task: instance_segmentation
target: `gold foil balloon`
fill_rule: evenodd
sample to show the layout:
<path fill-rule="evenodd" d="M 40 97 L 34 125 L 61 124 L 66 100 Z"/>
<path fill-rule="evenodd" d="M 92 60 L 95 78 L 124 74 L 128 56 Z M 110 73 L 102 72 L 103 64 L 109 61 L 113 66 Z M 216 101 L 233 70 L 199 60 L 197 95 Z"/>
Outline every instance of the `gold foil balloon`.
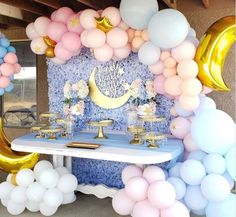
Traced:
<path fill-rule="evenodd" d="M 39 154 L 33 153 L 29 154 L 23 153 L 18 153 L 13 151 L 10 147 L 10 143 L 7 139 L 5 134 L 3 130 L 2 119 L 1 117 L 0 120 L 0 169 L 10 173 L 17 173 L 20 169 L 27 168 L 33 168 L 34 166 L 37 162 L 39 158 Z"/>
<path fill-rule="evenodd" d="M 46 45 L 50 47 L 55 47 L 57 43 L 53 40 L 48 37 L 49 36 L 44 36 L 43 39 Z"/>
<path fill-rule="evenodd" d="M 52 47 L 48 47 L 45 52 L 46 57 L 51 58 L 55 57 L 54 48 Z"/>
<path fill-rule="evenodd" d="M 111 30 L 113 26 L 110 22 L 108 18 L 104 17 L 100 17 L 102 18 L 95 18 L 97 26 L 97 28 L 106 33 L 110 31 Z"/>
<path fill-rule="evenodd" d="M 216 22 L 211 26 L 209 28 L 204 35 L 201 40 L 196 53 L 195 59 L 199 66 L 199 70 L 198 77 L 202 84 L 214 90 L 223 91 L 228 91 L 230 90 L 226 85 L 222 77 L 223 68 L 225 59 L 232 45 L 236 39 L 236 31 L 235 16 L 228 16 L 223 18 L 222 18 Z"/>

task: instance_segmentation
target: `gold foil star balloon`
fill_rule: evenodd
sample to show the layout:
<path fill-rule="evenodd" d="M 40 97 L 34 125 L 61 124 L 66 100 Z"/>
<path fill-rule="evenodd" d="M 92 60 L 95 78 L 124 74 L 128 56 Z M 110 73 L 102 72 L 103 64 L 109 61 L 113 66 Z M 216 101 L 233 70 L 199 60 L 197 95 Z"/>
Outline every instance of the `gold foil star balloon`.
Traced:
<path fill-rule="evenodd" d="M 43 39 L 46 45 L 50 47 L 55 47 L 57 43 L 53 40 L 48 37 L 49 36 L 44 36 Z"/>
<path fill-rule="evenodd" d="M 46 57 L 51 58 L 55 57 L 54 48 L 52 47 L 48 47 L 45 52 Z"/>
<path fill-rule="evenodd" d="M 102 18 L 95 18 L 97 26 L 97 28 L 106 33 L 110 31 L 111 30 L 113 26 L 110 22 L 108 18 L 104 17 L 100 17 Z"/>

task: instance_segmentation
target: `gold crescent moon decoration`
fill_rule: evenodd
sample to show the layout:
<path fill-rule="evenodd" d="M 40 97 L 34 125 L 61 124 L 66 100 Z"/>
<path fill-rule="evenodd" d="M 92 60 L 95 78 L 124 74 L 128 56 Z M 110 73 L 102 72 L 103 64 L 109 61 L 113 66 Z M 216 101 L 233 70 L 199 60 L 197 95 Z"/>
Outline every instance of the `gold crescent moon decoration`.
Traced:
<path fill-rule="evenodd" d="M 235 16 L 229 16 L 222 18 L 217 21 L 211 26 L 208 29 L 202 38 L 196 52 L 195 59 L 199 66 L 199 70 L 198 77 L 202 84 L 214 90 L 223 91 L 228 91 L 230 90 L 225 83 L 222 77 L 223 68 L 225 59 L 232 45 L 236 39 L 236 31 Z"/>
<path fill-rule="evenodd" d="M 129 99 L 131 95 L 129 90 L 122 96 L 121 97 L 113 98 L 105 96 L 97 87 L 95 79 L 96 67 L 95 67 L 92 72 L 89 79 L 90 97 L 93 102 L 100 107 L 107 109 L 114 109 L 120 107 L 126 103 Z"/>
<path fill-rule="evenodd" d="M 39 154 L 35 153 L 28 154 L 15 152 L 10 148 L 10 143 L 7 138 L 4 132 L 3 127 L 2 118 L 0 118 L 0 169 L 10 173 L 17 173 L 20 169 L 27 168 L 33 168 L 34 166 L 37 162 L 39 158 Z"/>

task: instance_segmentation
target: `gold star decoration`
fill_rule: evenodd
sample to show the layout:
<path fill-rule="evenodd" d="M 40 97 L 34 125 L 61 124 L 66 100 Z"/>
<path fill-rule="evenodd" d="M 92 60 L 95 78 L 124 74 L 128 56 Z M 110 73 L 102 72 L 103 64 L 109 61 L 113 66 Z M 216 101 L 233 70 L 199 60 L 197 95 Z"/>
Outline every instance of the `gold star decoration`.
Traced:
<path fill-rule="evenodd" d="M 69 23 L 70 23 L 71 28 L 72 27 L 75 27 L 79 25 L 79 20 L 77 16 L 73 16 Z"/>
<path fill-rule="evenodd" d="M 111 30 L 113 26 L 110 22 L 108 18 L 104 17 L 100 17 L 102 18 L 95 18 L 97 26 L 97 28 L 106 33 L 110 31 Z"/>

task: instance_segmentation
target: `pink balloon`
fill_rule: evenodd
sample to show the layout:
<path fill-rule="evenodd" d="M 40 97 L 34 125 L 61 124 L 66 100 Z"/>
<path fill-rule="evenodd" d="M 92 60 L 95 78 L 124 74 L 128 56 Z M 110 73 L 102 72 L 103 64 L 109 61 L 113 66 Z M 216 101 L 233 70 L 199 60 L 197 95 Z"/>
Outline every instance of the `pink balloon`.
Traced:
<path fill-rule="evenodd" d="M 10 78 L 9 77 L 1 76 L 0 77 L 0 88 L 4 88 L 3 89 L 9 86 L 10 82 Z"/>
<path fill-rule="evenodd" d="M 61 42 L 63 47 L 68 50 L 72 52 L 75 52 L 79 50 L 81 46 L 81 43 L 80 38 L 76 33 L 70 32 L 65 33 L 62 37 Z"/>
<path fill-rule="evenodd" d="M 39 37 L 39 34 L 37 32 L 35 28 L 34 23 L 31 23 L 27 25 L 26 30 L 26 34 L 28 38 L 32 40 Z"/>
<path fill-rule="evenodd" d="M 171 133 L 176 137 L 180 139 L 182 139 L 190 132 L 191 124 L 189 120 L 185 118 L 181 117 L 178 117 L 176 118 L 171 121 L 170 128 Z"/>
<path fill-rule="evenodd" d="M 174 58 L 173 57 L 169 57 L 165 59 L 164 62 L 165 67 L 170 68 L 171 68 L 175 67 L 177 63 L 176 62 Z"/>
<path fill-rule="evenodd" d="M 127 45 L 128 41 L 128 35 L 126 31 L 117 27 L 112 29 L 107 33 L 107 41 L 108 45 L 109 45 L 113 48 L 121 48 Z"/>
<path fill-rule="evenodd" d="M 166 92 L 167 93 L 173 96 L 177 96 L 181 94 L 182 91 L 181 90 L 182 79 L 178 76 L 177 75 L 169 77 L 165 80 L 164 87 L 164 88 Z"/>
<path fill-rule="evenodd" d="M 83 30 L 83 28 L 80 23 L 79 16 L 80 16 L 77 12 L 77 14 L 72 15 L 68 18 L 67 23 L 67 27 L 70 32 L 74 32 L 78 34 L 82 34 L 81 33 Z"/>
<path fill-rule="evenodd" d="M 120 14 L 119 9 L 118 9 L 115 7 L 106 7 L 108 8 L 104 9 L 101 15 L 101 17 L 105 17 L 108 18 L 108 19 L 113 26 L 117 26 L 119 25 L 121 21 L 121 17 Z"/>
<path fill-rule="evenodd" d="M 181 96 L 180 94 L 179 100 L 180 106 L 184 109 L 189 111 L 193 111 L 193 110 L 197 109 L 200 103 L 200 99 L 199 96 L 190 96 L 182 94 Z"/>
<path fill-rule="evenodd" d="M 189 41 L 185 41 L 183 42 L 178 46 L 172 49 L 171 52 L 172 57 L 174 57 L 177 62 L 179 62 L 184 59 L 193 59 L 195 55 L 196 49 L 194 45 L 194 44 Z"/>
<path fill-rule="evenodd" d="M 166 209 L 161 210 L 161 217 L 190 217 L 189 211 L 188 210 L 186 206 L 182 203 L 178 201 L 175 201 L 173 205 L 170 207 Z"/>
<path fill-rule="evenodd" d="M 149 184 L 144 178 L 140 177 L 134 177 L 130 179 L 129 179 L 125 186 L 125 191 L 126 193 L 132 200 L 137 201 L 141 201 L 146 199 L 147 197 L 147 195 Z"/>
<path fill-rule="evenodd" d="M 88 30 L 84 30 L 81 34 L 80 37 L 82 45 L 86 46 L 84 47 L 89 47 L 88 41 L 87 40 Z"/>
<path fill-rule="evenodd" d="M 15 70 L 15 69 L 14 65 L 8 63 L 4 63 L 0 65 L 0 71 L 2 75 L 8 77 L 6 76 L 10 76 L 14 74 Z"/>
<path fill-rule="evenodd" d="M 56 46 L 54 50 L 55 54 L 55 56 L 59 59 L 66 61 L 70 59 L 72 56 L 73 55 L 72 52 L 71 52 L 63 47 L 62 42 L 59 42 Z"/>
<path fill-rule="evenodd" d="M 10 53 L 12 52 L 8 53 L 7 53 L 4 58 L 4 60 L 5 62 L 10 64 L 14 64 L 18 62 L 18 59 L 15 53 Z"/>
<path fill-rule="evenodd" d="M 166 68 L 163 70 L 163 74 L 166 78 L 169 77 L 175 76 L 177 73 L 176 68 L 174 67 L 172 68 Z"/>
<path fill-rule="evenodd" d="M 185 148 L 186 151 L 189 152 L 195 151 L 199 150 L 199 148 L 195 142 L 194 141 L 191 135 L 191 133 L 190 133 L 185 136 L 183 141 Z"/>
<path fill-rule="evenodd" d="M 175 190 L 174 188 L 169 182 L 165 181 L 156 181 L 158 182 L 153 182 L 150 186 L 148 190 L 148 199 L 151 203 L 151 204 L 159 209 L 164 209 L 168 208 L 172 205 L 174 204 L 176 196 Z"/>
<path fill-rule="evenodd" d="M 196 77 L 198 73 L 198 65 L 194 60 L 190 59 L 185 59 L 180 61 L 177 67 L 177 71 L 179 76 L 184 79 L 192 77 Z"/>
<path fill-rule="evenodd" d="M 165 174 L 162 169 L 156 166 L 149 166 L 146 168 L 145 169 L 143 173 L 143 176 L 150 184 L 156 181 L 164 181 L 165 179 Z"/>
<path fill-rule="evenodd" d="M 160 75 L 156 77 L 153 84 L 154 85 L 154 89 L 156 93 L 161 94 L 166 94 L 164 87 L 164 85 L 166 78 L 162 75 Z"/>
<path fill-rule="evenodd" d="M 160 56 L 160 60 L 163 61 L 164 61 L 168 58 L 171 57 L 171 53 L 168 51 L 162 51 Z"/>
<path fill-rule="evenodd" d="M 98 12 L 92 9 L 85 9 L 80 15 L 80 22 L 83 28 L 85 29 L 96 28 L 96 22 L 95 18 L 99 18 L 100 16 Z"/>
<path fill-rule="evenodd" d="M 183 94 L 191 96 L 195 96 L 199 95 L 202 90 L 202 85 L 200 81 L 196 78 L 186 78 L 188 79 L 184 79 L 181 85 L 181 89 Z"/>
<path fill-rule="evenodd" d="M 51 20 L 49 18 L 45 17 L 41 16 L 43 17 L 39 17 L 35 20 L 34 25 L 37 32 L 40 36 L 46 36 L 47 34 L 47 30 L 48 26 L 51 22 Z"/>
<path fill-rule="evenodd" d="M 52 57 L 54 58 L 50 58 L 50 59 L 53 63 L 58 64 L 60 65 L 65 63 L 67 61 L 59 59 L 56 57 Z"/>
<path fill-rule="evenodd" d="M 95 48 L 94 51 L 94 55 L 97 60 L 104 63 L 105 62 L 106 62 L 112 59 L 113 55 L 113 49 L 107 44 L 103 45 L 103 46 L 99 48 Z"/>
<path fill-rule="evenodd" d="M 133 165 L 128 165 L 130 166 L 126 166 L 123 170 L 122 173 L 121 177 L 122 175 L 122 180 L 125 185 L 131 178 L 136 177 L 141 177 L 143 172 L 141 168 L 137 166 Z"/>
<path fill-rule="evenodd" d="M 127 44 L 125 47 L 121 48 L 114 49 L 114 54 L 117 58 L 122 59 L 127 58 L 129 55 L 131 51 L 131 47 L 130 44 Z"/>
<path fill-rule="evenodd" d="M 149 65 L 148 67 L 150 71 L 151 73 L 152 71 L 152 73 L 157 75 L 162 73 L 164 69 L 164 65 L 162 61 L 158 61 L 158 62 L 152 65 Z"/>
<path fill-rule="evenodd" d="M 129 28 L 129 27 L 126 23 L 125 24 L 122 20 L 118 26 L 120 28 L 124 30 L 128 30 Z"/>
<path fill-rule="evenodd" d="M 120 215 L 130 215 L 132 212 L 133 208 L 135 204 L 135 201 L 131 200 L 126 194 L 124 189 L 120 190 L 119 190 L 117 194 L 113 197 L 112 202 L 113 209 Z"/>
<path fill-rule="evenodd" d="M 57 21 L 55 20 L 56 18 L 56 14 L 57 10 L 53 12 L 50 17 L 52 21 Z"/>
<path fill-rule="evenodd" d="M 21 65 L 17 63 L 13 65 L 15 66 L 14 67 L 15 69 L 14 74 L 16 74 L 20 73 L 21 69 Z"/>
<path fill-rule="evenodd" d="M 47 34 L 52 40 L 53 40 L 57 42 L 59 42 L 61 39 L 64 33 L 68 31 L 66 25 L 60 22 L 52 22 L 48 25 Z"/>
<path fill-rule="evenodd" d="M 60 22 L 66 24 L 67 21 L 72 14 L 74 14 L 73 10 L 68 7 L 62 7 L 58 9 L 55 15 L 54 20 L 58 22 Z"/>
<path fill-rule="evenodd" d="M 47 48 L 47 46 L 44 41 L 42 37 L 40 37 L 32 40 L 30 45 L 31 49 L 35 54 L 42 55 L 44 54 Z"/>
<path fill-rule="evenodd" d="M 106 34 L 102 31 L 101 30 L 96 28 L 92 28 L 92 29 L 87 30 L 87 37 L 86 42 L 87 40 L 87 46 L 88 44 L 90 48 L 98 48 L 103 46 L 106 42 Z"/>
<path fill-rule="evenodd" d="M 159 210 L 153 206 L 152 206 L 148 200 L 144 200 L 144 201 L 139 202 L 135 204 L 132 214 L 132 217 L 157 217 L 161 216 L 159 214 Z"/>

